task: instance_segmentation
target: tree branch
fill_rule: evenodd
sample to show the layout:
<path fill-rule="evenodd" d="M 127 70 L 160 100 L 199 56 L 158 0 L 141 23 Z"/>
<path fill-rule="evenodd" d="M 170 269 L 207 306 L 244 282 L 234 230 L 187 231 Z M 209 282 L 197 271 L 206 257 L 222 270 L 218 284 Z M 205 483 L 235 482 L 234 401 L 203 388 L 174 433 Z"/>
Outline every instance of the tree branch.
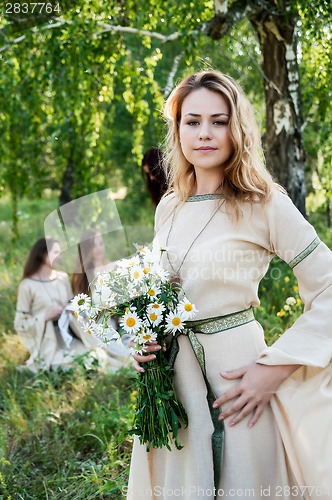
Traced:
<path fill-rule="evenodd" d="M 161 34 L 157 32 L 139 29 L 137 28 L 127 27 L 115 25 L 111 25 L 103 22 L 97 22 L 98 26 L 103 27 L 104 29 L 94 34 L 95 37 L 103 33 L 108 32 L 121 32 L 125 33 L 138 34 L 143 36 L 147 36 L 158 39 L 164 43 L 175 40 L 181 36 L 180 32 L 175 32 L 170 35 L 166 36 Z"/>
<path fill-rule="evenodd" d="M 64 25 L 65 24 L 72 24 L 72 21 L 61 19 L 63 18 L 57 18 L 54 20 L 59 22 L 52 24 L 48 23 L 39 27 L 36 26 L 32 28 L 31 29 L 32 32 L 38 32 L 41 30 L 49 29 L 53 29 Z M 6 50 L 11 46 L 20 42 L 26 38 L 26 35 L 22 35 L 12 40 L 8 43 L 0 48 L 0 53 Z"/>
<path fill-rule="evenodd" d="M 164 98 L 167 98 L 173 88 L 175 75 L 177 71 L 180 62 L 183 56 L 183 52 L 182 52 L 176 56 L 174 60 L 172 68 L 168 76 L 167 82 L 163 92 Z"/>
<path fill-rule="evenodd" d="M 116 25 L 112 25 L 102 22 L 97 22 L 97 25 L 103 28 L 92 36 L 96 37 L 103 33 L 108 32 L 119 32 L 126 33 L 135 34 L 143 36 L 147 36 L 158 39 L 163 43 L 166 43 L 177 39 L 183 35 L 179 32 L 175 32 L 169 35 L 164 35 L 160 33 L 153 31 L 144 30 L 136 28 L 122 26 Z M 36 26 L 31 29 L 33 32 L 37 32 L 41 30 L 51 29 L 63 26 L 65 24 L 73 24 L 72 21 L 61 18 L 55 18 L 56 23 L 52 24 L 48 23 L 39 27 Z M 0 48 L 0 52 L 2 52 L 9 48 L 12 45 L 20 42 L 26 38 L 26 34 L 16 38 Z M 198 30 L 194 30 L 189 33 L 189 35 L 196 35 L 202 32 Z"/>

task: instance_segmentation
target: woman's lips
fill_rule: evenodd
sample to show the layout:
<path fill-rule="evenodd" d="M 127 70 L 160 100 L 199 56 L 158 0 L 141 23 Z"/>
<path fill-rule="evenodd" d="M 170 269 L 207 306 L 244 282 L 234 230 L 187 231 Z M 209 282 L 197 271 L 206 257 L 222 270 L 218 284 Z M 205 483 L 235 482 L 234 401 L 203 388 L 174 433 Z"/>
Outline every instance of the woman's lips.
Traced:
<path fill-rule="evenodd" d="M 217 148 L 207 147 L 199 147 L 201 148 L 196 148 L 196 151 L 215 151 L 216 149 Z"/>

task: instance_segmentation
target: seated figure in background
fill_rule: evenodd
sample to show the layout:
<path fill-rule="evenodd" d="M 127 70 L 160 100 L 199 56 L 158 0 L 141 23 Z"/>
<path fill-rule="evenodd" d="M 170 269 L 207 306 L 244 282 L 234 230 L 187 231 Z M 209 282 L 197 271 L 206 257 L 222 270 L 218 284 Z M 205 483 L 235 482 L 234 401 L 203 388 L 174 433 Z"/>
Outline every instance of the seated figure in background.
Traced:
<path fill-rule="evenodd" d="M 22 279 L 18 289 L 17 304 L 14 327 L 24 345 L 31 355 L 24 365 L 35 373 L 40 369 L 54 369 L 72 362 L 74 356 L 86 352 L 86 348 L 81 340 L 70 335 L 62 336 L 58 326 L 58 319 L 72 297 L 72 291 L 67 273 L 55 269 L 61 252 L 60 244 L 52 238 L 39 238 L 32 247 L 24 268 Z"/>
<path fill-rule="evenodd" d="M 78 255 L 75 270 L 72 276 L 72 287 L 75 295 L 83 293 L 90 295 L 95 303 L 101 298 L 93 292 L 93 286 L 91 290 L 89 285 L 97 275 L 111 269 L 114 264 L 108 261 L 105 254 L 105 243 L 102 235 L 93 229 L 88 229 L 82 234 L 78 248 Z M 99 354 L 102 358 L 102 362 L 108 367 L 117 368 L 128 365 L 131 361 L 130 352 L 128 345 L 130 339 L 128 335 L 122 336 L 122 343 L 113 341 L 108 344 L 102 344 L 95 336 L 85 333 L 81 325 L 76 321 L 76 328 L 81 330 L 85 345 L 98 349 L 99 347 Z M 117 330 L 118 326 L 118 320 L 111 318 L 111 326 Z"/>

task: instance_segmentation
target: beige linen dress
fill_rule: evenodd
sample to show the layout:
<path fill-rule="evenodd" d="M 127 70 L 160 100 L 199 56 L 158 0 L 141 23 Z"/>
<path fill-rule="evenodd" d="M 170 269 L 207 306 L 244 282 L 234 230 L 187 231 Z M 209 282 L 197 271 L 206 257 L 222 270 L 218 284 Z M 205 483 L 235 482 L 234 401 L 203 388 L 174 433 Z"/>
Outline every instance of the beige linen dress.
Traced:
<path fill-rule="evenodd" d="M 211 438 L 213 428 L 206 398 L 206 388 L 201 371 L 187 337 L 182 334 L 179 338 L 180 350 L 176 358 L 174 380 L 176 391 L 188 414 L 189 426 L 179 432 L 179 440 L 184 446 L 182 450 L 154 449 L 148 453 L 135 437 L 127 496 L 129 500 L 162 498 L 167 499 L 181 498 L 190 500 L 222 498 L 319 499 L 332 498 L 332 486 L 330 477 L 332 440 L 332 384 L 331 379 L 332 335 L 332 254 L 325 244 L 320 242 L 314 229 L 301 215 L 287 196 L 276 190 L 267 204 L 243 204 L 243 216 L 237 221 L 226 213 L 224 201 L 220 195 L 199 195 L 190 197 L 186 203 L 179 204 L 175 195 L 167 196 L 158 206 L 156 214 L 156 244 L 168 249 L 162 265 L 172 274 L 180 273 L 186 294 L 199 310 L 194 320 L 225 315 L 259 305 L 258 288 L 272 258 L 277 254 L 293 268 L 299 284 L 299 290 L 305 304 L 305 312 L 283 336 L 270 348 L 265 347 L 263 328 L 255 321 L 211 335 L 196 334 L 204 348 L 208 379 L 217 398 L 236 383 L 220 377 L 220 371 L 235 369 L 253 362 L 269 364 L 304 364 L 282 386 L 255 426 L 249 430 L 246 419 L 232 428 L 225 422 L 225 452 L 218 492 L 214 490 Z"/>
<path fill-rule="evenodd" d="M 70 346 L 67 348 L 60 334 L 58 327 L 51 321 L 45 321 L 45 316 L 48 309 L 57 306 L 66 307 L 72 296 L 71 288 L 67 274 L 63 272 L 57 271 L 57 275 L 55 279 L 49 280 L 39 280 L 28 278 L 24 279 L 19 283 L 16 313 L 14 323 L 14 327 L 22 342 L 29 352 L 30 356 L 25 365 L 32 371 L 43 369 L 47 370 L 51 368 L 55 369 L 60 366 L 66 365 L 72 361 L 75 355 L 82 354 L 87 350 L 82 341 L 75 338 L 71 341 Z"/>

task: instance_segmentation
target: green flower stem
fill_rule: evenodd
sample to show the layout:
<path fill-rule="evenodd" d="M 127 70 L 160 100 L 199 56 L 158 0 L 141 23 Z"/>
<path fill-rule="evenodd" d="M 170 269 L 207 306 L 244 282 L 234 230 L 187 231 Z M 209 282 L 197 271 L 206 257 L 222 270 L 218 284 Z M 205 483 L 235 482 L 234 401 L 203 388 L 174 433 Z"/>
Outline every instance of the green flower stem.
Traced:
<path fill-rule="evenodd" d="M 177 449 L 183 448 L 177 439 L 179 429 L 183 425 L 187 426 L 188 422 L 187 416 L 184 408 L 175 393 L 173 386 L 173 372 L 169 366 L 165 364 L 163 353 L 159 352 L 156 359 L 148 364 L 144 373 L 139 374 L 136 409 L 133 428 L 129 433 L 138 435 L 141 443 L 146 445 L 148 452 L 151 447 L 158 448 L 165 446 L 170 450 L 173 441 Z"/>

